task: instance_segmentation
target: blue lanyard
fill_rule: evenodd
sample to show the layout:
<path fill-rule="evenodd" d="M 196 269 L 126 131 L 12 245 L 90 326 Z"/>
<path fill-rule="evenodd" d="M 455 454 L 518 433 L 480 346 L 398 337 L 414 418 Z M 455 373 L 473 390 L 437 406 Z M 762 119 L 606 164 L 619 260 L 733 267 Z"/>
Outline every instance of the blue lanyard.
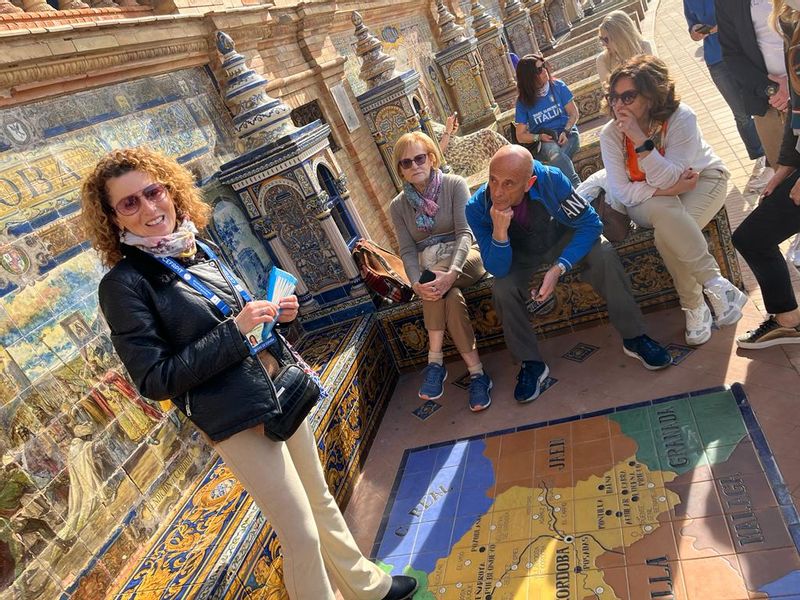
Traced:
<path fill-rule="evenodd" d="M 171 257 L 155 256 L 157 260 L 174 272 L 185 282 L 215 305 L 226 318 L 233 314 L 231 307 L 198 278 L 191 273 L 177 261 Z M 224 274 L 242 298 L 245 303 L 249 302 L 253 299 L 250 294 L 241 284 L 233 272 L 220 260 L 210 247 L 197 239 L 196 244 L 204 251 L 211 260 L 216 260 Z"/>

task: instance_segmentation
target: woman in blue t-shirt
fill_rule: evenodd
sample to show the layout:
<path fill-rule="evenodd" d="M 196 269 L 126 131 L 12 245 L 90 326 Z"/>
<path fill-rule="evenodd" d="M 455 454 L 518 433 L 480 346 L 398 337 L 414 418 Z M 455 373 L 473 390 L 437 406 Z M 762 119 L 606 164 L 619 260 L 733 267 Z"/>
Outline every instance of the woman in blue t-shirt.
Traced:
<path fill-rule="evenodd" d="M 576 187 L 581 182 L 572 162 L 572 158 L 581 145 L 576 124 L 579 117 L 578 109 L 573 99 L 573 95 L 565 83 L 552 77 L 544 57 L 538 54 L 529 54 L 520 59 L 517 68 L 517 82 L 518 96 L 515 115 L 516 137 L 519 143 L 529 146 L 536 159 L 560 168 Z"/>

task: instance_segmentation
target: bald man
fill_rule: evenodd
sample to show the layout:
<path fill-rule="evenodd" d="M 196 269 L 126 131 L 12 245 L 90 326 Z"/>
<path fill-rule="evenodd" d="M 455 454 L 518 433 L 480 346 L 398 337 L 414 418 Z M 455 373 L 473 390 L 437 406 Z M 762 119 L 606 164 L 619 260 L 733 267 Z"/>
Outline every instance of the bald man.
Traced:
<path fill-rule="evenodd" d="M 502 321 L 506 345 L 514 357 L 522 363 L 515 390 L 515 399 L 523 404 L 537 398 L 549 371 L 539 351 L 536 336 L 530 323 L 527 305 L 529 301 L 544 302 L 552 296 L 559 278 L 568 271 L 580 265 L 586 267 L 580 275 L 606 300 L 611 322 L 623 337 L 623 353 L 640 360 L 649 370 L 663 369 L 671 364 L 671 357 L 664 348 L 645 334 L 642 314 L 632 295 L 629 280 L 613 247 L 601 237 L 602 224 L 596 212 L 573 188 L 569 179 L 557 168 L 535 161 L 528 150 L 518 145 L 507 145 L 497 151 L 490 162 L 489 181 L 472 196 L 466 207 L 467 220 L 477 240 L 485 267 L 495 277 L 493 291 L 495 307 Z M 539 288 L 531 290 L 530 284 L 532 276 L 542 264 L 551 264 Z"/>

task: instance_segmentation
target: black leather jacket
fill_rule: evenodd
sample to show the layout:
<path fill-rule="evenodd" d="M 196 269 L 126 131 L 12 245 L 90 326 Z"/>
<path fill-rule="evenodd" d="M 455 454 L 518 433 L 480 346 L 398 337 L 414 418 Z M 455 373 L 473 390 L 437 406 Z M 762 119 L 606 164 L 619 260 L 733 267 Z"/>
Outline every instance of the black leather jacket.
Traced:
<path fill-rule="evenodd" d="M 149 254 L 132 247 L 122 245 L 124 258 L 103 277 L 99 285 L 99 303 L 111 330 L 113 345 L 141 394 L 153 400 L 171 399 L 196 425 L 214 441 L 219 441 L 269 419 L 274 402 L 274 391 L 264 368 L 258 359 L 250 355 L 248 345 L 231 317 L 225 318 L 213 304 Z M 215 262 L 204 258 L 190 264 L 187 268 L 205 283 L 238 314 L 242 301 Z M 278 343 L 270 348 L 282 364 L 291 354 Z"/>

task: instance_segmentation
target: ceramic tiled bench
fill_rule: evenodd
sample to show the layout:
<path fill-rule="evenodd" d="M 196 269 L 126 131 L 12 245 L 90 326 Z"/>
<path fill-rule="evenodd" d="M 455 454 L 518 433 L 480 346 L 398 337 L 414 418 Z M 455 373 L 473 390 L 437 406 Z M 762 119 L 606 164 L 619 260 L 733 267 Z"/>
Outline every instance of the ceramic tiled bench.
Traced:
<path fill-rule="evenodd" d="M 638 303 L 646 311 L 668 308 L 678 303 L 672 280 L 654 246 L 652 229 L 634 230 L 624 241 L 615 244 L 626 271 L 630 275 L 633 291 Z M 607 322 L 608 316 L 605 304 L 589 285 L 578 280 L 577 273 L 570 273 L 561 279 L 556 289 L 554 308 L 546 314 L 537 316 L 532 320 L 540 339 Z M 427 358 L 427 336 L 424 326 L 420 300 L 396 306 L 379 311 L 378 319 L 399 370 L 410 370 L 424 365 Z M 493 306 L 491 293 L 492 277 L 488 276 L 464 292 L 479 348 L 485 348 L 503 344 L 502 328 Z M 731 234 L 727 214 L 724 207 L 704 229 L 713 255 L 719 263 L 723 276 L 741 286 L 741 274 L 736 254 L 731 242 Z M 446 335 L 445 356 L 453 356 L 458 353 Z M 549 265 L 544 265 L 533 279 L 541 278 Z"/>

